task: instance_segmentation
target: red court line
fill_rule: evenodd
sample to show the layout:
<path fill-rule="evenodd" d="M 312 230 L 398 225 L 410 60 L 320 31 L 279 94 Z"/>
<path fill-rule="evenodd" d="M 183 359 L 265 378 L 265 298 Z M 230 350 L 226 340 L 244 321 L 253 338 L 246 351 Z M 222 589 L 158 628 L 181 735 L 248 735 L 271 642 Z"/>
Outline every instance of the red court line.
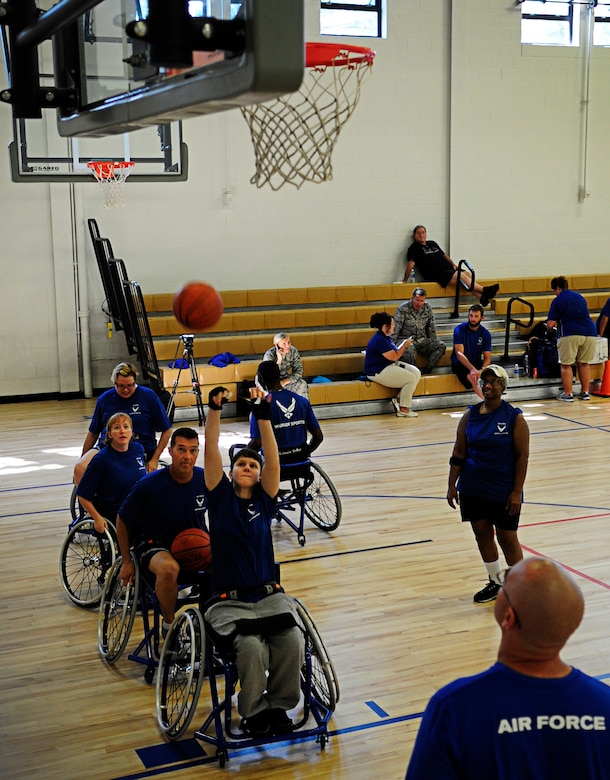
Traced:
<path fill-rule="evenodd" d="M 610 590 L 610 584 L 586 574 L 580 570 L 571 567 L 556 559 L 552 559 L 559 563 L 564 568 L 571 573 L 605 589 Z M 538 551 L 521 544 L 522 549 L 527 552 L 538 557 L 549 557 Z"/>
<path fill-rule="evenodd" d="M 529 523 L 520 523 L 520 528 L 540 526 L 550 524 L 554 524 L 582 520 L 601 518 L 610 516 L 610 511 L 598 514 L 571 517 L 560 519 L 551 520 Z"/>

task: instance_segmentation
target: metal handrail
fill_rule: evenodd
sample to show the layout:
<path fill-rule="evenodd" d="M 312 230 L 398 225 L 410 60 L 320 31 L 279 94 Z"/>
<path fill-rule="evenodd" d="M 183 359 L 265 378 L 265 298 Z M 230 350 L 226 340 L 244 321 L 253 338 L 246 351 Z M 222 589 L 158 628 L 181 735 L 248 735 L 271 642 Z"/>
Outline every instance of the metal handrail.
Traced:
<path fill-rule="evenodd" d="M 535 307 L 531 302 L 519 297 L 511 297 L 508 302 L 506 315 L 505 334 L 505 341 L 504 354 L 500 357 L 500 362 L 510 362 L 511 358 L 508 352 L 509 337 L 510 325 L 513 324 L 526 328 L 530 327 L 533 324 Z M 518 301 L 529 307 L 529 322 L 524 322 L 518 319 L 513 319 L 511 316 L 512 303 Z"/>
<path fill-rule="evenodd" d="M 475 283 L 475 271 L 465 259 L 461 259 L 458 264 L 456 286 L 454 311 L 450 315 L 451 318 L 457 318 L 459 315 L 459 302 L 460 288 L 463 287 L 466 291 L 470 292 L 474 289 Z M 471 277 L 471 284 L 467 285 L 462 281 L 461 276 L 463 265 L 470 271 Z"/>

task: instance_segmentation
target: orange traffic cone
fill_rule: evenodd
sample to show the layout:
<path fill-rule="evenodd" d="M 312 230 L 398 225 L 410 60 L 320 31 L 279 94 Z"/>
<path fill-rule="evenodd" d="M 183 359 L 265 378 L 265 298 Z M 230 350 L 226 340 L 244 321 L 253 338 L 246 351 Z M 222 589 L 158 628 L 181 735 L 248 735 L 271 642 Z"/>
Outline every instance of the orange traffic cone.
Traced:
<path fill-rule="evenodd" d="M 592 391 L 592 394 L 596 396 L 606 397 L 610 397 L 610 359 L 605 362 L 604 372 L 600 389 L 596 391 Z"/>

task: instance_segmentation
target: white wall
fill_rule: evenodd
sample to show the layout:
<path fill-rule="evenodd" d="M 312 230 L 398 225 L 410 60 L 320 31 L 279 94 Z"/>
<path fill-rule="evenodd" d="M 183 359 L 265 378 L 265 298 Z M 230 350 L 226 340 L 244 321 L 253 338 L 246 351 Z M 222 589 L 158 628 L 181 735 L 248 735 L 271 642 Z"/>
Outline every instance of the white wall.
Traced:
<path fill-rule="evenodd" d="M 385 282 L 400 278 L 410 229 L 420 221 L 456 260 L 464 256 L 474 264 L 479 279 L 565 272 L 606 272 L 609 267 L 607 218 L 610 205 L 610 161 L 607 155 L 610 51 L 596 50 L 592 59 L 588 147 L 588 198 L 580 202 L 582 132 L 581 101 L 583 64 L 580 50 L 520 46 L 520 12 L 512 3 L 489 0 L 388 0 L 388 39 L 373 42 L 377 55 L 371 78 L 364 84 L 360 105 L 340 135 L 333 159 L 334 181 L 273 192 L 249 184 L 255 166 L 248 129 L 238 111 L 185 121 L 184 132 L 190 155 L 189 182 L 169 184 L 127 184 L 125 209 L 105 210 L 96 185 L 11 184 L 7 160 L 0 160 L 3 301 L 0 352 L 0 396 L 77 391 L 80 387 L 73 277 L 75 258 L 89 274 L 93 387 L 105 387 L 113 364 L 126 356 L 121 334 L 109 341 L 101 308 L 102 290 L 84 224 L 92 216 L 145 292 L 172 291 L 189 279 L 203 278 L 223 290 L 232 289 Z M 318 0 L 307 0 L 307 38 L 317 39 Z M 8 144 L 12 134 L 9 108 L 0 108 L 0 136 Z M 223 190 L 234 193 L 231 208 L 223 207 Z"/>

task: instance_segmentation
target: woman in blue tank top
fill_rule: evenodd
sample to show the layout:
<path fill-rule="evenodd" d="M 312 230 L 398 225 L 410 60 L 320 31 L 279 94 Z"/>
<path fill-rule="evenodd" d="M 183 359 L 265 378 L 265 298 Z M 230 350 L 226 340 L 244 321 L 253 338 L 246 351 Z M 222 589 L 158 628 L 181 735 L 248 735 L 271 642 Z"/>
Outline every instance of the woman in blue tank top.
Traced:
<path fill-rule="evenodd" d="M 495 599 L 500 588 L 502 566 L 500 563 L 496 537 L 509 567 L 524 558 L 517 534 L 529 454 L 529 430 L 520 409 L 513 407 L 501 398 L 508 381 L 506 371 L 500 366 L 491 364 L 481 372 L 480 383 L 485 400 L 467 410 L 460 422 L 451 459 L 447 500 L 452 508 L 460 507 L 463 522 L 470 522 L 489 578 L 487 585 L 473 596 L 476 603 L 485 603 Z"/>

